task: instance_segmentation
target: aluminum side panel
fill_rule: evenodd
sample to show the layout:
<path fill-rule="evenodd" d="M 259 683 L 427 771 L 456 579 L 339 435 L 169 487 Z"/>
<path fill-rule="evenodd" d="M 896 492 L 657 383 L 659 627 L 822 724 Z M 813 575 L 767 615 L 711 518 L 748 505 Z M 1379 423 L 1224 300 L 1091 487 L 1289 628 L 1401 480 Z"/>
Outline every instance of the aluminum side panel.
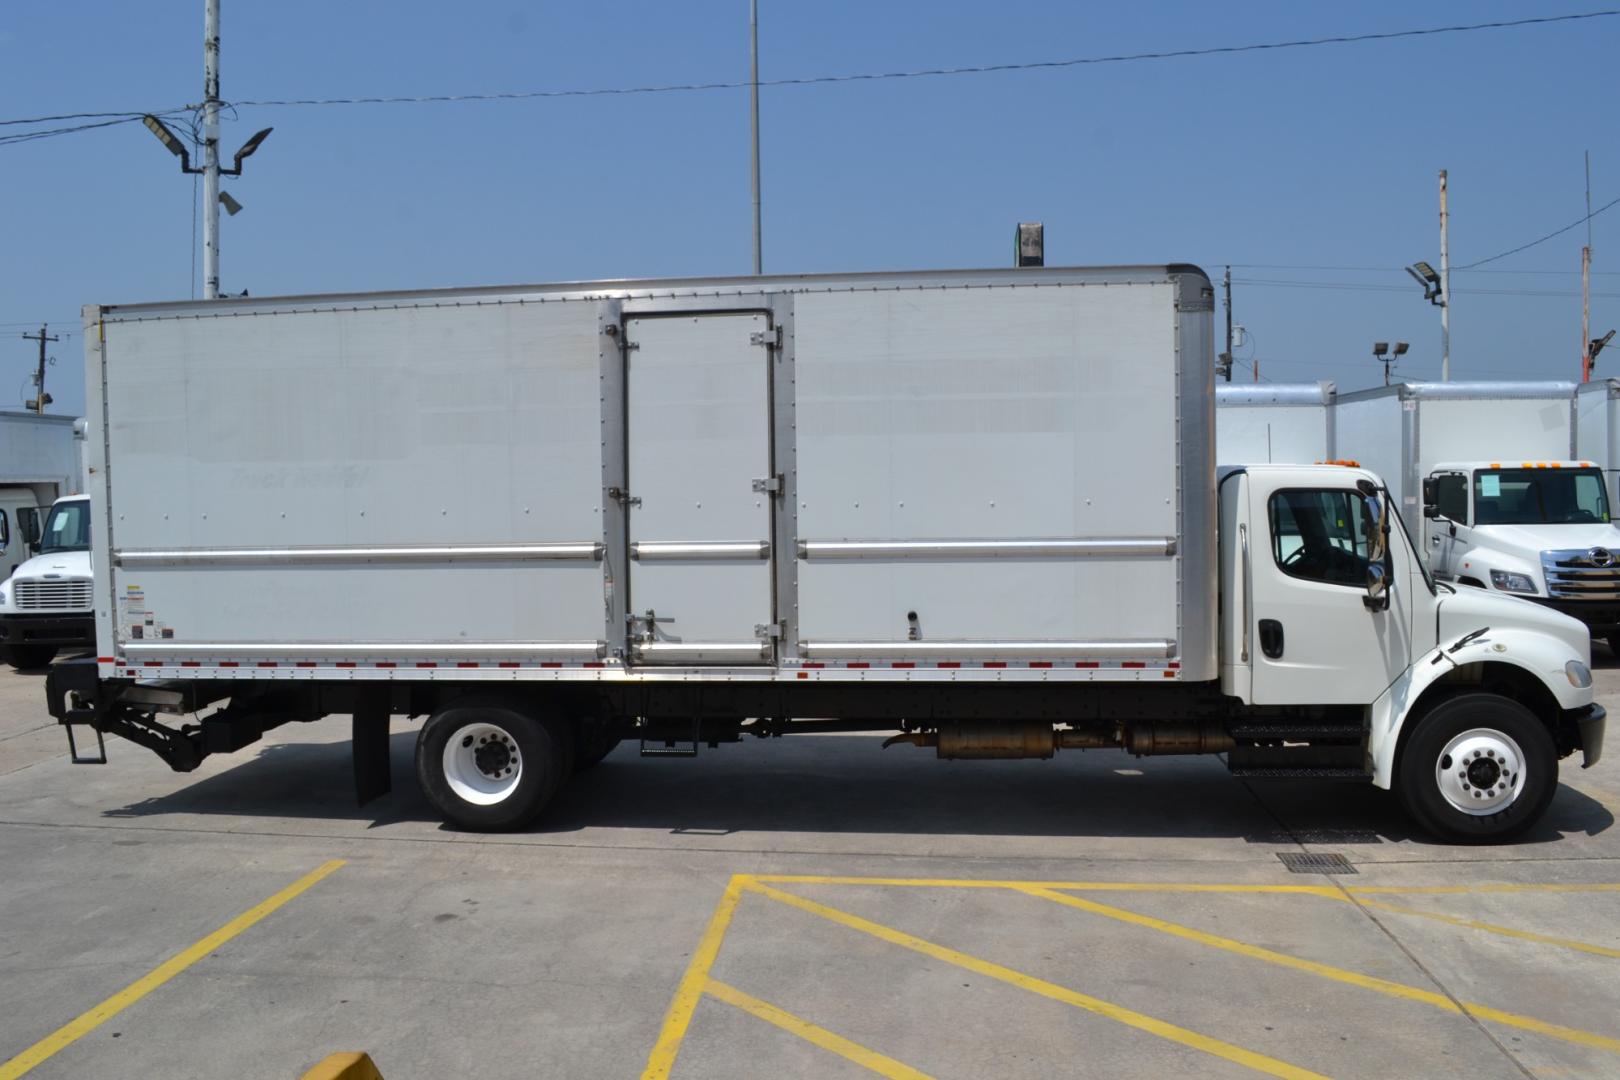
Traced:
<path fill-rule="evenodd" d="M 272 318 L 231 317 L 109 323 L 107 329 L 108 459 L 116 487 L 110 538 L 113 551 L 311 547 L 342 549 L 601 542 L 598 326 L 594 304 L 315 311 Z M 603 594 L 600 562 L 442 563 L 382 558 L 358 565 L 149 567 L 114 571 L 115 617 L 125 632 L 195 641 L 288 640 L 480 641 L 597 640 L 603 633 Z"/>
<path fill-rule="evenodd" d="M 1330 406 L 1322 404 L 1223 404 L 1216 411 L 1217 461 L 1224 465 L 1271 464 L 1312 464 L 1332 458 Z"/>
<path fill-rule="evenodd" d="M 800 540 L 1006 540 L 1178 536 L 1177 315 L 1173 282 L 1095 287 L 918 291 L 800 295 L 795 301 L 798 527 Z M 1179 640 L 1178 556 L 1135 558 L 801 561 L 799 568 L 799 636 L 809 640 L 906 641 L 913 611 L 923 640 L 1094 640 L 1137 637 Z"/>

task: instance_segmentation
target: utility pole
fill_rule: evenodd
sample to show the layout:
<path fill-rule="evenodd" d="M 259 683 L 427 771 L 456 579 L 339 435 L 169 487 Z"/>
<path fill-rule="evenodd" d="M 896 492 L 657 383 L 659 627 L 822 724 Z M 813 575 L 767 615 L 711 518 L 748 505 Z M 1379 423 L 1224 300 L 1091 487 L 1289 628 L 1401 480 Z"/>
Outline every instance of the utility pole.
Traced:
<path fill-rule="evenodd" d="M 1442 382 L 1448 382 L 1450 377 L 1449 354 L 1449 314 L 1452 296 L 1449 285 L 1448 204 L 1448 186 L 1447 171 L 1443 168 L 1439 173 L 1439 206 L 1442 303 L 1441 307 L 1442 329 L 1441 347 L 1442 355 Z"/>
<path fill-rule="evenodd" d="M 205 0 L 205 92 L 203 105 L 204 173 L 204 299 L 217 299 L 219 294 L 219 208 L 220 204 L 219 127 L 219 99 L 220 0 Z"/>
<path fill-rule="evenodd" d="M 38 335 L 23 333 L 23 338 L 29 340 L 37 340 L 39 344 L 38 368 L 35 380 L 36 384 L 36 398 L 29 404 L 37 414 L 43 414 L 45 405 L 51 400 L 45 392 L 45 371 L 47 363 L 46 343 L 59 341 L 59 336 L 47 334 L 48 324 L 43 324 Z"/>
<path fill-rule="evenodd" d="M 1581 382 L 1590 381 L 1593 365 L 1592 341 L 1590 333 L 1590 293 L 1589 284 L 1592 250 L 1591 235 L 1590 158 L 1588 150 L 1585 155 L 1585 175 L 1587 243 L 1582 250 L 1582 306 L 1581 341 L 1582 345 Z"/>
<path fill-rule="evenodd" d="M 1225 349 L 1220 358 L 1220 370 L 1226 382 L 1231 382 L 1233 363 L 1233 332 L 1230 265 L 1225 267 L 1223 279 L 1225 299 Z"/>
<path fill-rule="evenodd" d="M 761 201 L 759 114 L 758 21 L 758 0 L 750 0 L 751 100 L 751 170 L 753 249 L 753 272 L 756 276 L 762 274 Z"/>

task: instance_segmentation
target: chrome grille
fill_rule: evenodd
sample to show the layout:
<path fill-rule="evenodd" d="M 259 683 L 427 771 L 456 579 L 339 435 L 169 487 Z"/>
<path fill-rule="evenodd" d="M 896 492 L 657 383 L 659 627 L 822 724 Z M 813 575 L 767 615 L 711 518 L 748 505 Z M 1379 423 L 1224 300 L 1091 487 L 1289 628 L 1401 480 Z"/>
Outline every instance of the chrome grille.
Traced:
<path fill-rule="evenodd" d="M 1549 595 L 1553 598 L 1620 601 L 1620 551 L 1612 552 L 1604 548 L 1543 551 L 1541 555 Z"/>
<path fill-rule="evenodd" d="M 22 580 L 13 582 L 15 607 L 19 610 L 89 610 L 92 606 L 93 581 L 85 579 L 71 580 Z"/>

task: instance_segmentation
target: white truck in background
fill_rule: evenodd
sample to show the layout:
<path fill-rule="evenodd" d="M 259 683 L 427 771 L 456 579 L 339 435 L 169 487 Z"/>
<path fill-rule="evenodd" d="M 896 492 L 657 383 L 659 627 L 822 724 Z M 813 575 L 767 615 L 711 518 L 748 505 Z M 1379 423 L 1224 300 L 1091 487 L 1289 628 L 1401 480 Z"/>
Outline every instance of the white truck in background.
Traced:
<path fill-rule="evenodd" d="M 107 570 L 96 582 L 96 656 L 53 666 L 46 696 L 78 759 L 88 733 L 114 733 L 188 772 L 210 754 L 240 750 L 277 725 L 348 714 L 360 800 L 389 789 L 389 718 L 423 715 L 414 771 L 428 799 L 450 823 L 469 829 L 518 829 L 539 815 L 564 780 L 630 738 L 650 757 L 692 756 L 705 745 L 806 731 L 883 731 L 945 759 L 1048 758 L 1062 750 L 1119 747 L 1137 755 L 1219 753 L 1236 775 L 1358 781 L 1394 789 L 1417 822 L 1444 838 L 1487 840 L 1529 828 L 1552 801 L 1561 757 L 1600 758 L 1607 716 L 1594 701 L 1586 628 L 1557 612 L 1432 579 L 1376 474 L 1332 465 L 1262 464 L 1216 469 L 1212 286 L 1199 268 L 1176 265 L 631 281 L 89 307 L 85 313 L 89 410 L 107 421 L 90 443 L 94 546 Z"/>
<path fill-rule="evenodd" d="M 1217 462 L 1236 462 L 1310 464 L 1334 459 L 1336 385 L 1329 380 L 1310 384 L 1216 384 L 1216 430 Z"/>
<path fill-rule="evenodd" d="M 1610 507 L 1620 503 L 1620 379 L 1593 379 L 1578 385 L 1575 400 L 1576 457 L 1594 462 L 1603 470 Z"/>
<path fill-rule="evenodd" d="M 94 640 L 88 551 L 69 554 L 61 546 L 70 517 L 51 515 L 57 500 L 77 495 L 86 508 L 84 459 L 85 421 L 69 417 L 20 412 L 0 412 L 0 659 L 17 667 L 34 668 L 48 663 L 60 647 L 68 646 L 91 647 Z"/>
<path fill-rule="evenodd" d="M 1611 519 L 1611 503 L 1598 462 L 1577 457 L 1576 386 L 1562 382 L 1405 383 L 1341 396 L 1336 407 L 1336 456 L 1357 461 L 1382 475 L 1397 498 L 1412 533 L 1420 537 L 1435 576 L 1444 581 L 1524 597 L 1581 620 L 1593 635 L 1620 646 L 1620 530 Z"/>

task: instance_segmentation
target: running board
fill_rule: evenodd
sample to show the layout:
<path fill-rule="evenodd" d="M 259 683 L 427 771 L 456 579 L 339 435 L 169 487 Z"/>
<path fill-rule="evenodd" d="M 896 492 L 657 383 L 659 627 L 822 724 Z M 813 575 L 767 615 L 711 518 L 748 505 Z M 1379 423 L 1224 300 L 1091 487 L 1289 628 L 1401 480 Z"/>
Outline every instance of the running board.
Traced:
<path fill-rule="evenodd" d="M 1237 766 L 1229 769 L 1232 776 L 1249 779 L 1302 779 L 1367 782 L 1373 779 L 1372 774 L 1358 768 L 1324 767 L 1253 767 Z"/>

